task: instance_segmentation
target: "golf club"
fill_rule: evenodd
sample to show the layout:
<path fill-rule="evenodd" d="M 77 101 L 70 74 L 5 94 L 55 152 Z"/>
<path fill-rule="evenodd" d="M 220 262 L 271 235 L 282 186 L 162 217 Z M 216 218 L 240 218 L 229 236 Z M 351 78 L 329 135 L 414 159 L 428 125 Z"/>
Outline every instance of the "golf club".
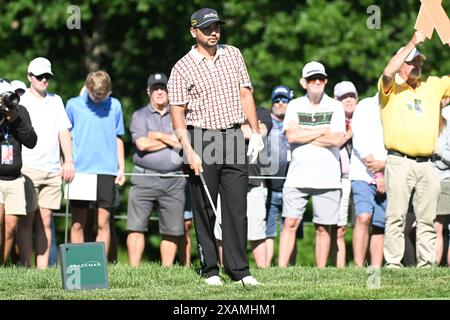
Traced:
<path fill-rule="evenodd" d="M 200 171 L 199 176 L 205 192 L 212 208 L 215 215 L 217 218 L 217 210 L 214 205 L 214 203 L 211 196 L 207 185 L 205 180 L 204 179 L 202 172 L 201 173 Z M 227 244 L 228 250 L 230 251 L 232 259 L 235 264 L 236 267 L 237 265 L 237 264 L 230 248 L 228 245 L 228 242 L 223 241 L 223 239 L 222 238 L 222 242 Z M 243 278 L 240 279 L 240 280 L 244 288 L 246 288 L 246 287 L 243 281 Z M 216 246 L 216 252 L 218 255 L 217 244 Z M 220 223 L 219 225 L 222 230 L 222 227 Z M 213 228 L 210 230 L 214 230 Z"/>

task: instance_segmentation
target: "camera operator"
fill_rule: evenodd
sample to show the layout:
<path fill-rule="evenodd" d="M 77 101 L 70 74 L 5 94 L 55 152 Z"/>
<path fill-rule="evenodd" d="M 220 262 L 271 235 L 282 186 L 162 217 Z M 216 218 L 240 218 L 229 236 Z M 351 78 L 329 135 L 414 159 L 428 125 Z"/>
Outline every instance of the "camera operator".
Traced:
<path fill-rule="evenodd" d="M 25 178 L 21 175 L 22 159 L 22 145 L 32 149 L 36 144 L 37 140 L 37 136 L 32 126 L 28 112 L 24 107 L 18 104 L 20 99 L 19 95 L 15 93 L 10 83 L 5 80 L 0 80 L 0 235 L 0 245 L 1 251 L 0 260 L 0 264 L 6 263 L 13 244 L 14 230 L 15 230 L 20 216 L 26 215 L 25 186 Z"/>

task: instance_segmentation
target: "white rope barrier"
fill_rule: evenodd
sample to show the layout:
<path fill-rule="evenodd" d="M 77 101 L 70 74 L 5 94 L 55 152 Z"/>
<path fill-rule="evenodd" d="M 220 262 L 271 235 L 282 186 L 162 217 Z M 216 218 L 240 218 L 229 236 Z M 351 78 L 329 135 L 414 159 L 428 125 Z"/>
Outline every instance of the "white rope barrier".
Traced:
<path fill-rule="evenodd" d="M 141 176 L 160 177 L 171 177 L 186 178 L 190 176 L 186 174 L 170 174 L 150 173 L 126 173 L 123 175 L 128 176 Z M 286 178 L 287 177 L 267 176 L 249 176 L 249 179 L 266 179 L 281 180 L 285 180 Z"/>
<path fill-rule="evenodd" d="M 119 215 L 114 215 L 113 219 L 114 218 L 116 220 L 125 220 L 127 219 L 127 215 L 122 213 Z M 57 213 L 53 213 L 52 215 L 57 218 L 65 217 L 65 213 L 61 212 L 55 212 Z M 159 217 L 157 216 L 151 215 L 149 219 L 151 221 L 158 221 L 159 219 Z M 307 226 L 312 225 L 313 225 L 313 222 L 309 221 L 303 221 L 303 224 Z M 71 217 L 71 213 L 69 213 L 68 216 Z"/>
<path fill-rule="evenodd" d="M 190 176 L 187 174 L 178 174 L 150 173 L 124 173 L 125 176 L 140 176 L 159 177 L 168 178 L 166 177 L 182 178 L 186 178 Z M 249 179 L 265 179 L 280 180 L 284 180 L 287 178 L 286 177 L 264 176 L 249 176 Z M 114 219 L 117 220 L 124 220 L 128 219 L 126 214 L 121 214 L 119 215 L 114 215 Z M 64 217 L 67 215 L 64 213 L 56 213 L 57 212 L 53 213 L 54 218 L 55 217 Z M 154 220 L 157 221 L 159 217 L 153 217 L 155 216 L 151 215 L 150 220 Z M 71 216 L 71 214 L 68 215 Z"/>

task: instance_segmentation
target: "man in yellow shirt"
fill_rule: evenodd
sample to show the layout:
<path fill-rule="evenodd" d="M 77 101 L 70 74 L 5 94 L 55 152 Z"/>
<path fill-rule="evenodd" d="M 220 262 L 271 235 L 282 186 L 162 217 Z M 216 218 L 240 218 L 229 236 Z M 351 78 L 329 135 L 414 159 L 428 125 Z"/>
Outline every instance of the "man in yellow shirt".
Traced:
<path fill-rule="evenodd" d="M 440 102 L 442 98 L 450 96 L 450 76 L 438 77 L 433 76 L 421 78 L 422 66 L 425 58 L 415 47 L 424 42 L 425 36 L 422 31 L 417 31 L 405 47 L 401 48 L 389 62 L 384 71 L 378 83 L 378 88 L 380 95 L 381 115 L 383 126 L 385 147 L 388 151 L 385 173 L 388 203 L 386 215 L 386 221 L 384 254 L 387 266 L 392 268 L 401 267 L 401 262 L 404 252 L 404 223 L 412 191 L 415 190 L 413 202 L 417 223 L 417 259 L 419 267 L 432 266 L 435 260 L 435 240 L 436 236 L 433 222 L 436 216 L 437 201 L 440 189 L 439 180 L 432 161 L 432 157 L 436 147 L 439 130 Z"/>

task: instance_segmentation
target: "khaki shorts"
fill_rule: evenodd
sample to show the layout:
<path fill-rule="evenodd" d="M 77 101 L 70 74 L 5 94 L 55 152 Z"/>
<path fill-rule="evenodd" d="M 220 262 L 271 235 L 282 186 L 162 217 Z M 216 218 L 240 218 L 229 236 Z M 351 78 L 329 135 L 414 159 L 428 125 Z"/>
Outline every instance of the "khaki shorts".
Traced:
<path fill-rule="evenodd" d="M 450 179 L 446 179 L 441 181 L 441 192 L 439 196 L 438 204 L 437 209 L 437 215 L 449 215 L 450 213 Z"/>
<path fill-rule="evenodd" d="M 28 212 L 36 210 L 38 207 L 55 210 L 60 209 L 62 193 L 61 187 L 62 183 L 61 173 L 57 172 L 47 172 L 27 167 L 22 167 L 22 174 L 30 179 L 32 183 L 32 187 L 27 181 L 26 186 L 26 192 L 27 210 Z"/>
<path fill-rule="evenodd" d="M 250 241 L 254 241 L 261 240 L 266 238 L 266 214 L 267 188 L 262 186 L 258 187 L 253 187 L 247 194 L 247 218 L 248 222 L 247 239 Z M 217 240 L 222 240 L 221 217 L 221 204 L 220 195 L 219 193 L 217 203 L 217 213 L 216 222 L 214 228 L 214 233 Z"/>
<path fill-rule="evenodd" d="M 320 189 L 300 188 L 288 187 L 284 186 L 283 191 L 283 206 L 282 217 L 302 219 L 306 209 L 309 199 L 312 198 L 313 218 L 313 223 L 324 225 L 337 225 L 339 220 L 339 214 L 340 202 L 342 190 L 340 189 Z"/>
<path fill-rule="evenodd" d="M 0 180 L 0 203 L 5 205 L 5 214 L 10 215 L 26 215 L 25 188 L 25 180 L 23 176 L 11 181 L 5 180 Z"/>
<path fill-rule="evenodd" d="M 248 240 L 252 241 L 261 240 L 266 238 L 266 210 L 267 192 L 268 192 L 266 187 L 258 186 L 260 187 L 253 187 L 247 194 L 247 208 L 248 228 L 248 232 L 247 236 Z"/>

